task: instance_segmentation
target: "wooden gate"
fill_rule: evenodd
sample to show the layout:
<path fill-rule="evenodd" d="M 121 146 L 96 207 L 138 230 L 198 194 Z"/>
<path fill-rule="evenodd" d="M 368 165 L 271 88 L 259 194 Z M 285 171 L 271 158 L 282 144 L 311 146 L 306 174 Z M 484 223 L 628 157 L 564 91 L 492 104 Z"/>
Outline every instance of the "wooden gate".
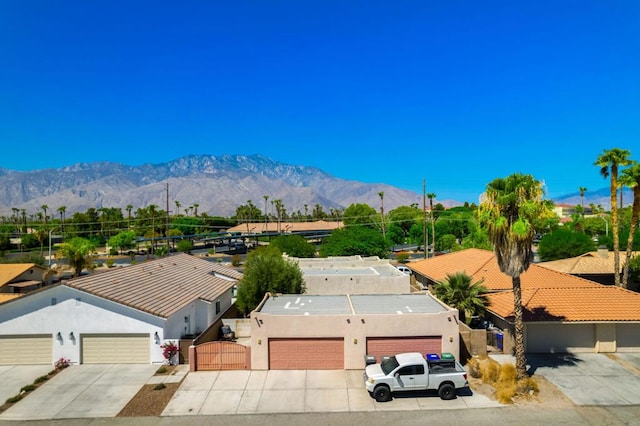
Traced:
<path fill-rule="evenodd" d="M 194 347 L 191 353 L 194 359 L 190 361 L 192 371 L 213 370 L 239 370 L 251 368 L 250 356 L 250 347 L 226 341 L 212 341 Z"/>

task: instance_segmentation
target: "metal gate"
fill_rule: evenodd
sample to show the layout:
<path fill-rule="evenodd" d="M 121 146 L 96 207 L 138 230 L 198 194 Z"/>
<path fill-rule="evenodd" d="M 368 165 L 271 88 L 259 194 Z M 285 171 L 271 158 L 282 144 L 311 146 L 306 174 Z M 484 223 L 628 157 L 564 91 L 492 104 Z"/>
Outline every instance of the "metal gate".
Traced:
<path fill-rule="evenodd" d="M 193 352 L 195 360 L 190 360 L 190 364 L 195 365 L 195 371 L 210 370 L 239 370 L 251 368 L 250 356 L 250 347 L 226 341 L 209 342 L 196 346 Z"/>

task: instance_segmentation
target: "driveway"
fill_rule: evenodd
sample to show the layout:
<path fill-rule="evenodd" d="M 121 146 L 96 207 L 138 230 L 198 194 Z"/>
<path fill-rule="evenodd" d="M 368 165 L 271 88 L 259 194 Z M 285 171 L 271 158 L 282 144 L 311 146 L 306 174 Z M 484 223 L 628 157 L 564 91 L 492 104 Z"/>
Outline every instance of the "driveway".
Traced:
<path fill-rule="evenodd" d="M 397 396 L 390 402 L 378 403 L 369 395 L 364 386 L 362 372 L 357 370 L 279 370 L 259 371 L 238 370 L 230 371 L 190 372 L 161 415 L 166 416 L 273 413 L 330 412 L 348 412 L 400 410 L 458 409 L 473 408 L 502 407 L 502 405 L 482 395 L 469 393 L 460 396 L 454 400 L 444 401 L 436 396 L 427 396 L 415 393 Z"/>
<path fill-rule="evenodd" d="M 9 398 L 17 395 L 22 387 L 33 383 L 36 378 L 45 375 L 54 368 L 50 365 L 19 365 L 15 366 L 11 365 L 0 365 L 0 404 L 2 404 Z"/>
<path fill-rule="evenodd" d="M 115 417 L 119 412 L 152 376 L 158 368 L 158 365 L 120 364 L 108 364 L 90 365 L 84 364 L 71 366 L 62 371 L 31 393 L 25 398 L 0 415 L 0 420 L 11 420 Z M 21 385 L 32 383 L 36 376 Z"/>
<path fill-rule="evenodd" d="M 588 353 L 573 354 L 527 355 L 527 360 L 530 374 L 543 376 L 557 387 L 576 405 L 587 406 L 627 405 L 640 405 L 640 354 L 614 354 L 610 357 L 604 354 Z M 496 358 L 501 362 L 514 362 L 512 357 L 503 356 Z"/>

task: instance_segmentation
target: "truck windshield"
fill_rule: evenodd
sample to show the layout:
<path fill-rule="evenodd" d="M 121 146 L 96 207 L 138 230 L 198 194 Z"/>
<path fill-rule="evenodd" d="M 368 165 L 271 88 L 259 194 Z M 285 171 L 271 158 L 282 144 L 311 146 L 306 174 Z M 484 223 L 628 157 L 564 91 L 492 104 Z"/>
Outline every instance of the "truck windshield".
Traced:
<path fill-rule="evenodd" d="M 383 360 L 381 363 L 381 368 L 385 375 L 390 373 L 391 372 L 399 366 L 399 364 L 397 361 L 395 356 L 392 356 L 387 359 Z"/>

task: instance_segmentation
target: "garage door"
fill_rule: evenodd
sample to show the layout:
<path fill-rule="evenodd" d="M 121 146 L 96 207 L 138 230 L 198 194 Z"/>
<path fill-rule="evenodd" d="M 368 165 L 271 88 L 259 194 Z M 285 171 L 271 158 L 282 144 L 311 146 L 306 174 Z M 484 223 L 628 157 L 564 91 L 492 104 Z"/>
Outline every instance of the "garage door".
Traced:
<path fill-rule="evenodd" d="M 423 354 L 433 353 L 437 354 L 441 354 L 442 350 L 441 336 L 425 336 L 421 337 L 397 337 L 391 338 L 387 337 L 367 338 L 367 355 L 374 356 L 378 362 L 384 356 L 393 355 L 398 353 L 411 352 L 419 352 Z"/>
<path fill-rule="evenodd" d="M 595 328 L 593 324 L 526 324 L 526 349 L 528 353 L 556 353 L 579 352 L 595 352 Z"/>
<path fill-rule="evenodd" d="M 82 355 L 82 363 L 89 364 L 112 363 L 150 363 L 150 336 L 145 334 L 128 334 L 124 335 L 116 334 L 102 334 L 98 335 L 81 335 Z"/>
<path fill-rule="evenodd" d="M 640 324 L 617 324 L 616 329 L 617 351 L 620 352 L 640 352 Z"/>
<path fill-rule="evenodd" d="M 331 369 L 344 369 L 344 340 L 340 338 L 312 339 L 279 339 L 269 339 L 269 368 L 276 370 L 297 370 L 314 369 L 318 370 Z"/>
<path fill-rule="evenodd" d="M 52 364 L 52 348 L 53 340 L 51 335 L 28 335 L 26 336 L 6 336 L 0 337 L 0 365 L 19 365 Z"/>

